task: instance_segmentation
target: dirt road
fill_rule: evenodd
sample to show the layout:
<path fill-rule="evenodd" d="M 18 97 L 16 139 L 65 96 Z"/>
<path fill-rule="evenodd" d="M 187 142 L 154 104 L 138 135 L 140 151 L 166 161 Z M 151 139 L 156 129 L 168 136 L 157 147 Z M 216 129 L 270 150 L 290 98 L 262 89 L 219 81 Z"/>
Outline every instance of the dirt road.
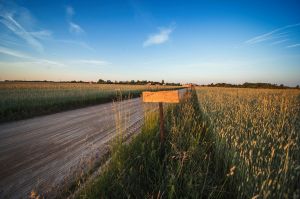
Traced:
<path fill-rule="evenodd" d="M 35 118 L 26 120 L 8 123 L 0 125 L 0 198 L 27 198 L 32 190 L 37 190 L 42 193 L 49 193 L 56 186 L 67 182 L 67 176 L 82 165 L 82 163 L 93 158 L 101 156 L 107 148 L 107 143 L 120 132 L 133 133 L 139 132 L 141 127 L 144 115 L 144 111 L 150 111 L 156 109 L 155 104 L 143 104 L 140 98 L 137 98 L 117 103 L 110 103 L 79 109 Z"/>

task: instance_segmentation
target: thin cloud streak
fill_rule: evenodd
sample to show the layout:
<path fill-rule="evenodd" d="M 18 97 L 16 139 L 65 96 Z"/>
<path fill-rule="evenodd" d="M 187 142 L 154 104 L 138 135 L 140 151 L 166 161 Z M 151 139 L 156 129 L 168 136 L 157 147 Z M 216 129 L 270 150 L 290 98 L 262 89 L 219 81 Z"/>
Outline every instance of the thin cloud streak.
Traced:
<path fill-rule="evenodd" d="M 106 61 L 100 60 L 86 60 L 82 59 L 84 60 L 78 60 L 73 62 L 78 63 L 88 64 L 102 66 L 106 65 L 110 65 L 111 63 Z"/>
<path fill-rule="evenodd" d="M 0 53 L 3 54 L 11 56 L 18 58 L 25 59 L 33 59 L 33 57 L 27 55 L 20 52 L 16 51 L 0 46 Z"/>
<path fill-rule="evenodd" d="M 30 62 L 26 61 L 26 63 L 38 63 L 50 65 L 63 66 L 65 66 L 65 64 L 58 62 L 46 59 L 41 59 L 30 56 L 18 51 L 13 50 L 0 46 L 0 53 L 3 54 L 15 57 L 15 58 L 31 60 Z"/>
<path fill-rule="evenodd" d="M 298 43 L 296 44 L 291 45 L 285 47 L 290 48 L 300 47 L 300 43 Z"/>
<path fill-rule="evenodd" d="M 38 35 L 37 32 L 32 32 L 34 33 L 29 32 L 19 23 L 14 19 L 13 15 L 8 13 L 3 13 L 5 14 L 0 14 L 0 15 L 2 18 L 0 21 L 3 25 L 4 25 L 16 35 L 20 38 L 24 40 L 31 46 L 36 50 L 40 52 L 43 52 L 44 48 L 42 44 L 39 42 L 37 38 L 41 38 L 41 35 L 45 36 L 47 32 L 47 36 L 48 34 L 49 36 L 50 32 L 46 30 L 41 31 Z"/>
<path fill-rule="evenodd" d="M 66 9 L 67 21 L 69 25 L 69 32 L 75 34 L 81 34 L 85 32 L 80 25 L 74 22 L 73 19 L 72 19 L 75 14 L 75 11 L 73 7 L 71 6 L 67 6 Z"/>
<path fill-rule="evenodd" d="M 43 65 L 49 65 L 63 67 L 67 66 L 63 63 L 58 62 L 50 60 L 44 59 L 38 59 L 34 62 L 32 63 L 35 63 Z"/>
<path fill-rule="evenodd" d="M 284 39 L 282 40 L 276 41 L 272 43 L 271 44 L 271 45 L 275 45 L 283 43 L 289 40 L 290 39 Z"/>
<path fill-rule="evenodd" d="M 64 66 L 66 66 L 74 64 L 79 64 L 90 65 L 103 66 L 110 65 L 111 63 L 107 61 L 102 60 L 86 59 L 72 60 L 60 62 L 55 61 L 51 60 L 38 58 L 27 55 L 21 52 L 6 48 L 2 46 L 0 46 L 0 54 L 4 54 L 10 56 L 20 59 L 30 60 L 28 61 L 24 61 L 24 63 L 31 63 L 45 65 Z M 23 63 L 21 62 L 15 62 L 16 63 Z M 10 63 L 14 63 L 14 62 L 10 62 Z"/>
<path fill-rule="evenodd" d="M 144 42 L 143 45 L 143 47 L 147 47 L 153 45 L 157 45 L 162 44 L 168 41 L 170 37 L 170 34 L 173 32 L 174 28 L 161 28 L 159 32 L 155 34 L 150 35 Z"/>
<path fill-rule="evenodd" d="M 79 34 L 84 33 L 84 31 L 79 25 L 72 22 L 69 22 L 69 31 L 72 33 Z"/>
<path fill-rule="evenodd" d="M 251 45 L 262 42 L 269 40 L 274 40 L 272 39 L 280 38 L 288 36 L 289 35 L 285 32 L 280 32 L 287 29 L 296 27 L 300 26 L 300 23 L 295 23 L 297 24 L 293 24 L 285 26 L 284 26 L 280 28 L 275 29 L 269 32 L 252 38 L 244 42 L 246 44 Z"/>
<path fill-rule="evenodd" d="M 19 67 L 28 68 L 30 67 L 39 68 L 46 67 L 44 68 L 59 67 L 63 67 L 67 66 L 62 63 L 57 62 L 49 60 L 44 59 L 46 60 L 40 59 L 42 60 L 25 61 L 20 61 L 8 62 L 4 62 L 0 61 L 0 66 L 7 68 L 8 67 Z"/>
<path fill-rule="evenodd" d="M 89 50 L 94 50 L 94 48 L 93 48 L 85 42 L 81 41 L 71 40 L 54 40 L 56 41 L 68 44 L 76 45 L 80 46 Z"/>
<path fill-rule="evenodd" d="M 30 11 L 27 9 L 19 6 L 15 4 L 9 5 L 11 6 L 6 5 L 0 8 L 0 22 L 9 30 L 13 33 L 14 37 L 9 38 L 1 37 L 0 41 L 8 46 L 25 46 L 20 43 L 22 42 L 14 41 L 18 39 L 15 36 L 22 39 L 27 45 L 39 52 L 44 52 L 44 47 L 42 42 L 46 41 L 67 43 L 79 46 L 90 50 L 94 50 L 87 43 L 80 41 L 72 40 L 56 39 L 52 37 L 52 31 L 44 29 L 45 30 L 39 30 L 35 31 L 33 30 L 29 31 L 25 29 L 25 28 L 19 21 L 20 16 L 29 16 L 25 18 L 29 20 L 29 24 L 33 24 L 34 19 L 31 15 Z M 79 25 L 74 23 L 75 22 L 70 21 L 70 29 L 69 31 L 75 34 L 80 34 L 85 32 Z M 75 12 L 71 6 L 67 6 L 66 11 L 68 18 L 71 19 Z M 34 27 L 29 28 L 34 30 Z"/>
<path fill-rule="evenodd" d="M 52 32 L 48 30 L 43 30 L 41 31 L 29 32 L 31 35 L 37 38 L 42 39 L 47 39 L 51 37 L 52 36 Z"/>

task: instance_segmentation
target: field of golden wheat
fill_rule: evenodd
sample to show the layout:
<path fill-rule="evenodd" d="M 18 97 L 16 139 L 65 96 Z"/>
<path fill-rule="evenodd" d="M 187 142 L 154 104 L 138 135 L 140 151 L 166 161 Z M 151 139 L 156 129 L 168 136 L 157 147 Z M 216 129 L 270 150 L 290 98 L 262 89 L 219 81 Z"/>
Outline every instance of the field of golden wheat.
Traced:
<path fill-rule="evenodd" d="M 216 135 L 216 143 L 217 155 L 224 156 L 226 161 L 222 164 L 232 165 L 233 170 L 237 171 L 235 177 L 239 198 L 299 198 L 299 191 L 300 155 L 300 90 L 244 89 L 222 88 L 205 88 L 197 88 L 198 97 L 202 111 L 210 121 L 212 128 Z"/>

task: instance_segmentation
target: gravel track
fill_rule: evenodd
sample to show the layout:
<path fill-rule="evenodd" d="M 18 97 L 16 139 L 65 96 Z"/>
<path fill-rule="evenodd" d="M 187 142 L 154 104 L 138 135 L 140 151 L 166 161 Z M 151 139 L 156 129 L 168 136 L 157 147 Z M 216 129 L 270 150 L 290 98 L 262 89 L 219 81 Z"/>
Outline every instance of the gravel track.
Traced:
<path fill-rule="evenodd" d="M 140 97 L 120 102 L 109 103 L 43 116 L 25 120 L 7 123 L 0 125 L 0 198 L 27 198 L 32 190 L 37 190 L 41 194 L 48 194 L 54 190 L 53 187 L 58 186 L 63 183 L 74 168 L 78 168 L 83 161 L 87 160 L 96 154 L 98 158 L 108 146 L 108 142 L 119 133 L 128 133 L 132 134 L 140 132 L 145 112 L 152 111 L 158 108 L 156 104 L 143 104 Z"/>

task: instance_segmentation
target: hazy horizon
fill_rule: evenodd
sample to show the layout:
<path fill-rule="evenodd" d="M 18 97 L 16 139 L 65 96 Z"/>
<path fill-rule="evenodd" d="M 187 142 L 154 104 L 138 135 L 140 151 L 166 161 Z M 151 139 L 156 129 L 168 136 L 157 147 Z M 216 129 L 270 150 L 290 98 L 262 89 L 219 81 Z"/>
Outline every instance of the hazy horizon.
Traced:
<path fill-rule="evenodd" d="M 104 1 L 25 1 L 21 0 L 11 1 L 0 0 L 0 81 L 7 80 L 91 81 L 95 81 L 99 79 L 123 81 L 128 80 L 145 80 L 186 83 L 191 82 L 200 84 L 221 83 L 241 84 L 245 82 L 262 82 L 295 86 L 300 84 L 300 2 L 291 0 L 285 1 L 231 1 L 227 2 L 209 1 Z"/>

